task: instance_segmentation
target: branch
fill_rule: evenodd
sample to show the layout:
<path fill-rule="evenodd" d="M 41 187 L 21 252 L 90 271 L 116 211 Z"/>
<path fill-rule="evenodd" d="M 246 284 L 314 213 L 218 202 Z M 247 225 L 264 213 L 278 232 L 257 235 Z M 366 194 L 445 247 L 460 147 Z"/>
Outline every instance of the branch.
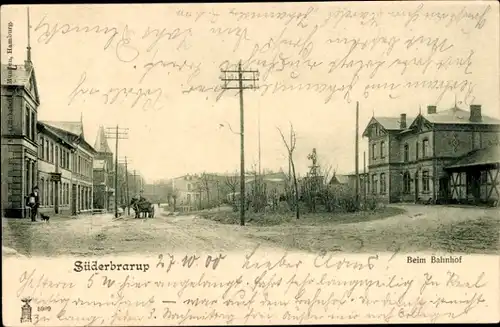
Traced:
<path fill-rule="evenodd" d="M 276 127 L 280 134 L 285 146 L 287 150 L 289 155 L 290 155 L 292 151 L 289 146 L 286 140 L 285 139 L 284 135 L 280 128 L 278 127 Z"/>

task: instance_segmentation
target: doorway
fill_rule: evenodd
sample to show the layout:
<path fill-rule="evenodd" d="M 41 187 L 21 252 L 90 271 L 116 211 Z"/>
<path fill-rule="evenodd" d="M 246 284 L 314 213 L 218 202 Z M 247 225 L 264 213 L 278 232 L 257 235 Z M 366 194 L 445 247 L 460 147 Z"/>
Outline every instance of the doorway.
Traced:
<path fill-rule="evenodd" d="M 59 182 L 55 181 L 57 182 L 54 182 L 55 192 L 55 199 L 54 208 L 55 214 L 58 214 L 59 212 L 59 204 L 60 200 L 59 196 L 60 194 L 59 190 L 60 186 Z"/>
<path fill-rule="evenodd" d="M 415 173 L 414 182 L 414 191 L 415 197 L 414 195 L 415 202 L 418 202 L 419 198 L 419 176 L 418 172 Z"/>
<path fill-rule="evenodd" d="M 72 184 L 71 195 L 71 213 L 72 215 L 76 215 L 77 210 L 76 209 L 76 185 L 74 184 Z"/>
<path fill-rule="evenodd" d="M 439 200 L 445 202 L 445 203 L 448 202 L 449 194 L 449 185 L 448 178 L 444 177 L 441 177 L 439 180 Z"/>

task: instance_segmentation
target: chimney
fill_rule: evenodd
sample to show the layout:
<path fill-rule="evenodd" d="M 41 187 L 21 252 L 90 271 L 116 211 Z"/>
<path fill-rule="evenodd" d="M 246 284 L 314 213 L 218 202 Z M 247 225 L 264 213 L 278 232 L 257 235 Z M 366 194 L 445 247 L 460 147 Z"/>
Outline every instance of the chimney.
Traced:
<path fill-rule="evenodd" d="M 473 122 L 481 122 L 482 118 L 481 109 L 481 105 L 470 105 L 470 121 Z"/>
<path fill-rule="evenodd" d="M 435 114 L 437 111 L 437 107 L 433 105 L 428 105 L 427 108 L 427 114 Z"/>
<path fill-rule="evenodd" d="M 402 129 L 406 129 L 407 125 L 406 124 L 406 114 L 401 114 L 400 117 L 400 128 Z"/>

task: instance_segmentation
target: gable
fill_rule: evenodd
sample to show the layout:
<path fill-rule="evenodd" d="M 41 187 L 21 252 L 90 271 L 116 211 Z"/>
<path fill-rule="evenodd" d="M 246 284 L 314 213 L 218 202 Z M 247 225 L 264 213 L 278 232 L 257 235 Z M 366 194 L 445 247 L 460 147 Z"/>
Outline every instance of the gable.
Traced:
<path fill-rule="evenodd" d="M 431 131 L 432 129 L 432 123 L 431 123 L 424 117 L 420 115 L 413 121 L 409 128 L 410 129 L 414 132 L 422 132 Z"/>
<path fill-rule="evenodd" d="M 28 92 L 36 102 L 38 104 L 40 104 L 40 102 L 37 84 L 35 74 L 34 68 L 32 68 L 31 71 L 27 84 L 25 86 Z"/>
<path fill-rule="evenodd" d="M 373 138 L 386 135 L 388 133 L 387 132 L 383 125 L 378 122 L 373 116 L 372 118 L 365 129 L 362 135 L 364 137 Z"/>

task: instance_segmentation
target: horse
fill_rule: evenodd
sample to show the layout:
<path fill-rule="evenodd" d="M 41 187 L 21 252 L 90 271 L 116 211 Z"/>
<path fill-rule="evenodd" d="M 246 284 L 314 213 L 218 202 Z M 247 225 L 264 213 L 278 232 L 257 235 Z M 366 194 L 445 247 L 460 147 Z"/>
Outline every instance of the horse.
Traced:
<path fill-rule="evenodd" d="M 144 199 L 138 199 L 134 198 L 131 202 L 131 206 L 133 209 L 135 213 L 135 218 L 140 218 L 140 214 L 144 212 L 144 218 L 153 218 L 154 216 L 154 205 L 148 201 Z"/>

